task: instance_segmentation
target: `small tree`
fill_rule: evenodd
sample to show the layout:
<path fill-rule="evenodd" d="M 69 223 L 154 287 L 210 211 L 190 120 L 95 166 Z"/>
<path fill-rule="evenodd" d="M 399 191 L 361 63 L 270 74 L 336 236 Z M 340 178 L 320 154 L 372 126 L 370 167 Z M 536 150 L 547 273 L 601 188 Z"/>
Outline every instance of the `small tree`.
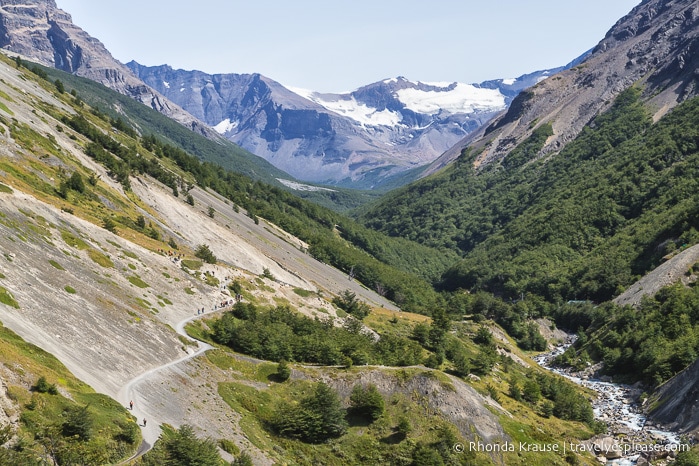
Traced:
<path fill-rule="evenodd" d="M 107 230 L 115 234 L 117 234 L 116 223 L 113 219 L 109 217 L 105 217 L 103 221 L 103 227 Z"/>
<path fill-rule="evenodd" d="M 478 329 L 473 339 L 474 342 L 480 345 L 486 346 L 490 346 L 494 343 L 492 334 L 487 326 L 481 325 Z"/>
<path fill-rule="evenodd" d="M 356 414 L 367 418 L 374 422 L 376 420 L 384 413 L 385 405 L 383 397 L 378 391 L 375 385 L 371 384 L 366 389 L 360 385 L 355 385 L 350 396 L 350 404 L 352 411 Z"/>
<path fill-rule="evenodd" d="M 81 408 L 74 408 L 69 410 L 66 414 L 66 419 L 62 426 L 62 432 L 64 436 L 70 437 L 77 436 L 80 440 L 85 441 L 90 440 L 92 434 L 93 420 L 88 410 L 89 404 Z"/>
<path fill-rule="evenodd" d="M 272 419 L 272 424 L 277 432 L 281 435 L 294 438 L 298 438 L 313 443 L 318 443 L 331 438 L 339 437 L 345 433 L 348 426 L 345 417 L 345 412 L 341 405 L 340 400 L 336 392 L 326 384 L 321 382 L 317 384 L 313 394 L 302 400 L 297 406 L 285 404 L 279 406 Z"/>
<path fill-rule="evenodd" d="M 254 466 L 254 464 L 251 456 L 246 452 L 242 452 L 240 455 L 235 458 L 231 464 L 231 466 Z"/>
<path fill-rule="evenodd" d="M 75 170 L 70 177 L 67 182 L 67 186 L 71 189 L 78 192 L 83 193 L 85 190 L 85 186 L 84 181 L 81 175 Z"/>
<path fill-rule="evenodd" d="M 265 267 L 263 270 L 262 277 L 266 278 L 270 280 L 275 281 L 276 279 L 272 273 L 271 273 L 270 269 Z"/>
<path fill-rule="evenodd" d="M 469 374 L 471 370 L 471 364 L 469 359 L 464 352 L 460 352 L 453 358 L 454 369 L 456 373 L 460 376 L 465 376 Z"/>
<path fill-rule="evenodd" d="M 534 403 L 538 402 L 541 397 L 541 390 L 536 380 L 531 379 L 527 379 L 523 385 L 522 394 L 523 398 L 530 403 Z"/>
<path fill-rule="evenodd" d="M 146 225 L 146 221 L 144 216 L 143 215 L 139 215 L 136 220 L 136 224 L 138 228 L 142 230 L 145 229 Z"/>
<path fill-rule="evenodd" d="M 58 392 L 57 388 L 55 384 L 50 384 L 43 375 L 36 381 L 36 383 L 32 388 L 32 390 L 41 393 L 57 394 Z"/>
<path fill-rule="evenodd" d="M 283 382 L 289 379 L 291 374 L 291 370 L 286 360 L 283 359 L 279 361 L 275 375 L 278 381 Z"/>
<path fill-rule="evenodd" d="M 396 428 L 397 433 L 405 438 L 412 430 L 412 426 L 408 417 L 406 416 L 401 416 L 397 425 Z"/>
<path fill-rule="evenodd" d="M 369 306 L 365 303 L 358 300 L 355 293 L 349 290 L 345 290 L 337 297 L 333 298 L 333 304 L 334 304 L 341 309 L 350 314 L 357 319 L 361 320 L 369 314 L 370 310 Z"/>
<path fill-rule="evenodd" d="M 191 194 L 187 194 L 186 199 L 186 201 L 189 205 L 194 206 L 195 202 L 193 197 Z"/>
<path fill-rule="evenodd" d="M 167 460 L 165 465 L 186 465 L 209 466 L 219 466 L 221 461 L 216 444 L 212 439 L 201 439 L 197 438 L 192 427 L 187 424 L 183 424 L 174 434 L 165 441 L 165 448 Z"/>
<path fill-rule="evenodd" d="M 210 249 L 208 245 L 202 244 L 196 248 L 195 252 L 195 256 L 201 259 L 205 262 L 210 264 L 214 264 L 218 261 L 216 257 Z"/>
<path fill-rule="evenodd" d="M 208 209 L 208 215 L 210 218 L 214 218 L 215 216 L 215 210 L 214 208 L 210 206 Z"/>

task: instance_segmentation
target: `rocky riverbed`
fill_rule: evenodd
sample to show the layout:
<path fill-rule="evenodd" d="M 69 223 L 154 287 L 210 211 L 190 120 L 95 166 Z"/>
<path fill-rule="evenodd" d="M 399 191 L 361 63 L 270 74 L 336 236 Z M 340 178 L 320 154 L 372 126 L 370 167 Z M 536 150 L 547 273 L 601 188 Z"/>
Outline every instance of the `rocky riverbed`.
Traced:
<path fill-rule="evenodd" d="M 567 368 L 556 367 L 553 363 L 554 359 L 575 342 L 575 336 L 569 336 L 564 343 L 556 347 L 551 351 L 535 357 L 536 362 L 545 368 L 595 392 L 597 395 L 592 401 L 595 418 L 607 424 L 608 428 L 607 433 L 595 437 L 586 442 L 593 448 L 601 463 L 618 466 L 635 465 L 645 465 L 660 459 L 672 459 L 683 447 L 679 435 L 649 422 L 644 414 L 640 400 L 643 390 L 640 384 L 632 385 L 617 384 L 605 377 L 595 377 L 599 367 L 592 367 L 580 372 L 575 372 Z"/>

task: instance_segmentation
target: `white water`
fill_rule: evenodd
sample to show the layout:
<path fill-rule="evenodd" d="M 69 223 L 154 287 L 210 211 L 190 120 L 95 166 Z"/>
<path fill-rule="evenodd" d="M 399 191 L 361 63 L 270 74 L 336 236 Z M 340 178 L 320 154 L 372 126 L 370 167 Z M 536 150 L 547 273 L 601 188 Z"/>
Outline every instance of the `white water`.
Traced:
<path fill-rule="evenodd" d="M 648 433 L 665 439 L 663 443 L 674 444 L 680 444 L 680 436 L 676 432 L 647 429 L 646 425 L 647 417 L 643 414 L 634 394 L 635 390 L 632 386 L 589 378 L 585 379 L 571 374 L 567 370 L 552 366 L 554 358 L 564 353 L 566 349 L 575 342 L 575 336 L 571 336 L 565 344 L 558 346 L 551 351 L 533 358 L 539 365 L 550 371 L 566 378 L 577 384 L 592 390 L 598 395 L 592 402 L 595 418 L 606 423 L 609 427 L 621 425 L 636 434 Z M 606 466 L 634 466 L 640 455 L 636 454 L 608 461 Z"/>

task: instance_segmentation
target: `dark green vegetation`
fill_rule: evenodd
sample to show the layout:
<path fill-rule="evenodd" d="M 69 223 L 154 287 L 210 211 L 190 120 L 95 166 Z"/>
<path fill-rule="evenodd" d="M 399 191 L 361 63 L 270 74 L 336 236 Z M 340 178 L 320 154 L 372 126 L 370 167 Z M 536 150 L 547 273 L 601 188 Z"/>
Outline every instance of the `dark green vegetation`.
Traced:
<path fill-rule="evenodd" d="M 552 130 L 544 124 L 499 164 L 476 171 L 472 166 L 475 156 L 466 149 L 455 165 L 430 178 L 390 194 L 361 218 L 368 225 L 392 235 L 399 235 L 438 248 L 451 248 L 464 254 L 464 259 L 447 270 L 440 285 L 447 290 L 467 289 L 487 291 L 517 302 L 511 305 L 483 293 L 460 308 L 495 319 L 526 348 L 540 348 L 541 340 L 536 334 L 530 334 L 520 316 L 555 315 L 558 325 L 579 332 L 581 339 L 561 360 L 581 367 L 592 359 L 605 361 L 605 371 L 630 381 L 641 380 L 650 385 L 660 384 L 695 360 L 699 354 L 698 319 L 699 302 L 694 288 L 672 287 L 645 301 L 638 310 L 605 304 L 599 307 L 588 304 L 561 305 L 568 300 L 607 301 L 662 262 L 667 256 L 699 241 L 699 98 L 687 101 L 654 125 L 647 110 L 640 102 L 640 90 L 632 88 L 621 94 L 608 112 L 600 116 L 557 155 L 537 161 L 533 157 Z"/>
<path fill-rule="evenodd" d="M 298 405 L 282 405 L 278 407 L 270 421 L 271 426 L 279 435 L 292 438 L 297 438 L 312 443 L 319 443 L 329 439 L 339 437 L 346 433 L 349 425 L 345 419 L 346 413 L 336 392 L 325 383 L 318 383 L 311 395 L 301 399 Z"/>
<path fill-rule="evenodd" d="M 15 374 L 7 381 L 7 393 L 11 400 L 20 406 L 20 423 L 15 433 L 10 426 L 0 430 L 0 438 L 3 444 L 14 434 L 19 435 L 9 448 L 0 448 L 0 464 L 60 464 L 111 464 L 128 457 L 134 452 L 141 439 L 140 429 L 127 410 L 109 397 L 96 393 L 89 387 L 72 376 L 64 366 L 52 356 L 39 348 L 24 341 L 11 331 L 0 325 L 0 364 Z M 24 382 L 32 379 L 31 390 L 26 390 Z"/>
<path fill-rule="evenodd" d="M 639 101 L 640 90 L 631 88 L 620 96 L 609 111 L 598 118 L 559 153 L 547 160 L 530 160 L 537 149 L 551 129 L 544 125 L 504 159 L 501 165 L 488 167 L 478 172 L 473 169 L 474 155 L 466 151 L 455 165 L 434 176 L 389 195 L 362 218 L 367 225 L 392 235 L 405 237 L 434 247 L 455 249 L 466 256 L 444 274 L 443 286 L 448 289 L 483 289 L 514 299 L 531 292 L 553 303 L 573 299 L 607 300 L 657 264 L 670 249 L 697 241 L 697 178 L 699 99 L 686 102 L 653 126 L 649 113 Z"/>
<path fill-rule="evenodd" d="M 361 332 L 362 327 L 358 320 L 349 319 L 344 327 L 334 327 L 330 318 L 326 321 L 310 319 L 287 307 L 278 307 L 271 309 L 264 309 L 249 303 L 237 303 L 231 311 L 226 313 L 212 325 L 214 342 L 230 346 L 237 351 L 260 358 L 275 361 L 295 361 L 327 365 L 378 364 L 405 366 L 416 364 L 422 361 L 422 349 L 419 344 L 405 337 L 395 336 L 386 336 L 377 342 L 369 335 Z"/>
<path fill-rule="evenodd" d="M 163 432 L 152 450 L 135 463 L 144 466 L 222 466 L 227 463 L 223 462 L 218 453 L 216 442 L 210 439 L 201 439 L 197 438 L 191 426 L 186 424 L 175 430 L 167 426 L 163 426 Z"/>
<path fill-rule="evenodd" d="M 287 307 L 265 308 L 241 302 L 223 316 L 208 323 L 209 332 L 201 323 L 193 329 L 198 338 L 225 344 L 239 352 L 269 360 L 280 360 L 279 364 L 255 363 L 221 349 L 209 355 L 210 360 L 220 368 L 236 371 L 265 384 L 256 388 L 243 381 L 219 384 L 219 393 L 233 409 L 242 415 L 241 427 L 256 446 L 266 451 L 273 449 L 286 461 L 334 465 L 387 463 L 396 464 L 491 464 L 493 459 L 472 453 L 454 454 L 453 443 L 467 441 L 427 401 L 421 393 L 400 388 L 415 378 L 437 379 L 445 391 L 454 391 L 456 381 L 444 373 L 466 378 L 470 373 L 478 374 L 482 380 L 471 384 L 499 401 L 509 412 L 515 412 L 539 426 L 536 434 L 521 422 L 502 418 L 506 433 L 524 442 L 555 442 L 563 435 L 583 439 L 603 427 L 594 422 L 589 401 L 571 382 L 538 368 L 525 369 L 505 354 L 514 348 L 496 340 L 491 333 L 492 323 L 481 316 L 480 322 L 452 322 L 445 312 L 436 312 L 433 320 L 413 315 L 390 316 L 388 311 L 376 310 L 365 317 L 365 323 L 381 335 L 378 341 L 359 332 L 358 321 L 352 320 L 343 328 L 332 327 L 330 322 L 306 317 Z M 351 381 L 366 371 L 383 373 L 379 380 L 393 379 L 389 395 L 370 384 Z M 351 388 L 351 392 L 340 396 L 330 383 L 312 383 L 320 377 Z M 551 464 L 552 458 L 538 454 L 525 459 L 526 464 Z M 436 370 L 414 367 L 398 369 L 391 366 L 422 362 Z M 318 363 L 315 368 L 294 364 L 292 376 L 286 359 L 299 363 Z M 405 360 L 405 355 L 412 355 L 412 361 Z"/>
<path fill-rule="evenodd" d="M 232 310 L 213 322 L 210 337 L 217 343 L 226 345 L 239 352 L 267 360 L 280 361 L 275 377 L 279 382 L 288 379 L 287 361 L 322 364 L 327 366 L 379 364 L 389 366 L 409 366 L 423 363 L 429 367 L 448 370 L 459 376 L 466 376 L 472 371 L 483 376 L 490 374 L 496 361 L 511 366 L 511 360 L 496 353 L 496 344 L 487 326 L 480 326 L 472 339 L 457 331 L 444 312 L 436 312 L 432 323 L 418 323 L 407 330 L 392 329 L 381 333 L 381 338 L 377 340 L 362 330 L 360 323 L 355 319 L 348 320 L 344 327 L 334 327 L 331 320 L 310 319 L 287 307 L 264 309 L 249 303 L 237 303 Z M 513 398 L 536 404 L 542 397 L 551 401 L 551 414 L 562 419 L 574 420 L 593 425 L 592 409 L 588 401 L 562 378 L 532 371 L 525 374 L 513 375 L 514 386 L 521 382 L 520 387 L 510 393 Z M 350 399 L 356 414 L 374 419 L 380 416 L 384 405 L 376 398 L 375 388 L 357 388 Z M 309 438 L 296 432 L 297 438 Z"/>
<path fill-rule="evenodd" d="M 561 362 L 578 366 L 584 365 L 591 359 L 604 361 L 604 372 L 631 382 L 639 380 L 651 386 L 661 384 L 696 360 L 699 353 L 699 288 L 677 285 L 663 289 L 653 297 L 644 299 L 638 309 L 607 304 L 597 307 L 588 305 L 563 306 L 556 317 L 562 322 L 571 323 L 586 331 L 580 333 L 579 341 L 560 358 Z"/>

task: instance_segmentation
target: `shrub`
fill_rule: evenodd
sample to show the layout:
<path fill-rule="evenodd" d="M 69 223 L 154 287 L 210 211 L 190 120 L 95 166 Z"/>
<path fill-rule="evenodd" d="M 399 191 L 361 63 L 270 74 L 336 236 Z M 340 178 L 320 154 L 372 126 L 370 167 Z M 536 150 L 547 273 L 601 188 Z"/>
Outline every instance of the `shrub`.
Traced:
<path fill-rule="evenodd" d="M 281 405 L 274 414 L 271 424 L 280 435 L 293 438 L 297 438 L 312 443 L 319 443 L 332 438 L 340 437 L 346 432 L 348 425 L 337 393 L 325 383 L 318 383 L 313 394 L 302 400 L 297 406 L 285 404 Z"/>
<path fill-rule="evenodd" d="M 373 421 L 377 420 L 384 412 L 385 408 L 385 405 L 383 397 L 378 391 L 375 385 L 371 384 L 366 389 L 360 385 L 355 385 L 350 396 L 350 404 L 352 412 L 360 416 L 365 417 Z"/>
<path fill-rule="evenodd" d="M 365 303 L 358 300 L 355 293 L 345 289 L 338 297 L 333 298 L 333 304 L 358 319 L 361 320 L 369 314 L 370 310 L 369 306 Z"/>
<path fill-rule="evenodd" d="M 32 390 L 41 393 L 48 393 L 53 395 L 58 394 L 57 385 L 48 383 L 48 382 L 44 376 L 41 376 L 36 383 L 32 388 Z"/>
<path fill-rule="evenodd" d="M 207 263 L 214 264 L 218 261 L 216 257 L 210 249 L 208 245 L 202 244 L 196 248 L 195 252 L 195 256 L 200 259 Z"/>
<path fill-rule="evenodd" d="M 116 224 L 114 220 L 109 217 L 105 217 L 103 221 L 103 228 L 115 234 L 117 233 Z"/>
<path fill-rule="evenodd" d="M 4 287 L 0 286 L 0 303 L 19 309 L 20 306 L 11 293 L 7 290 Z"/>
<path fill-rule="evenodd" d="M 286 360 L 283 359 L 279 361 L 275 375 L 276 379 L 281 382 L 288 380 L 291 374 L 291 370 Z"/>
<path fill-rule="evenodd" d="M 240 455 L 240 450 L 236 444 L 232 441 L 228 439 L 218 439 L 218 446 L 224 451 L 234 456 Z"/>
<path fill-rule="evenodd" d="M 92 436 L 93 419 L 88 411 L 89 404 L 81 408 L 73 408 L 67 411 L 65 415 L 66 419 L 62 425 L 62 432 L 64 436 L 71 437 L 75 436 L 84 441 L 90 440 Z"/>

